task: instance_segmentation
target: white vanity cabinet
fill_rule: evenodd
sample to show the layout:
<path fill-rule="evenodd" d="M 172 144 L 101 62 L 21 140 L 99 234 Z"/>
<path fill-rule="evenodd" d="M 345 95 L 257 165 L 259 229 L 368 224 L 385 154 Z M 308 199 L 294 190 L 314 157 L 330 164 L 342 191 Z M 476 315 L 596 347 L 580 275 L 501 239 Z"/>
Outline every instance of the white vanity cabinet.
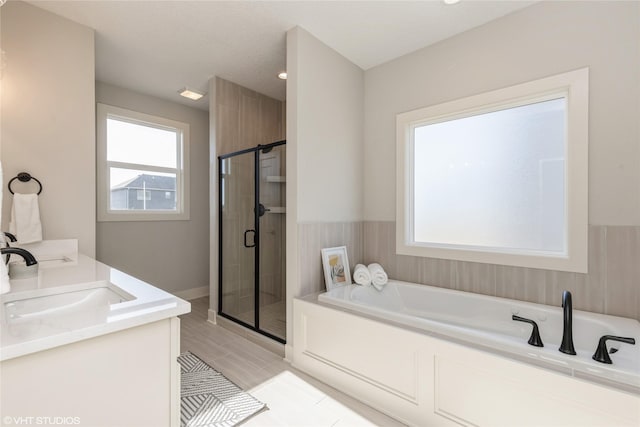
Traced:
<path fill-rule="evenodd" d="M 115 426 L 156 427 L 180 425 L 179 413 L 180 407 L 179 366 L 176 359 L 179 352 L 180 319 L 173 317 L 6 360 L 0 363 L 1 392 L 0 399 L 0 410 L 2 417 L 2 425 L 44 425 Z"/>
<path fill-rule="evenodd" d="M 173 295 L 82 254 L 63 264 L 41 264 L 37 277 L 11 280 L 11 292 L 0 295 L 0 425 L 60 425 L 138 427 L 180 426 L 180 370 L 177 360 L 180 350 L 180 315 L 190 312 L 189 303 Z"/>

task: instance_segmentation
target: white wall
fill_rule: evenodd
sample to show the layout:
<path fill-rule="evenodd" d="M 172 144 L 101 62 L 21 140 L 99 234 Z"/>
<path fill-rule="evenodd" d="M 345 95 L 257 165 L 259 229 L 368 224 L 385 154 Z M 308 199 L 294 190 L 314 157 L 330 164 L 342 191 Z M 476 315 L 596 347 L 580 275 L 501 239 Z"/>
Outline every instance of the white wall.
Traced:
<path fill-rule="evenodd" d="M 214 76 L 209 79 L 208 85 L 209 107 L 209 114 L 208 118 L 209 124 L 209 155 L 208 159 L 209 165 L 209 181 L 211 184 L 209 187 L 209 293 L 210 297 L 209 302 L 208 319 L 214 322 L 217 321 L 215 317 L 218 309 L 219 280 L 219 242 L 218 213 L 219 209 L 218 204 L 218 181 L 217 158 L 218 154 L 217 147 L 216 126 L 217 100 L 217 90 L 216 77 Z"/>
<path fill-rule="evenodd" d="M 364 74 L 361 69 L 321 42 L 302 28 L 296 27 L 287 32 L 287 70 L 288 74 L 286 107 L 287 145 L 287 317 L 288 356 L 292 345 L 292 298 L 301 292 L 301 282 L 300 277 L 309 265 L 300 265 L 299 241 L 299 224 L 361 221 L 363 212 L 363 120 Z"/>
<path fill-rule="evenodd" d="M 287 71 L 286 96 L 286 137 L 287 141 L 286 160 L 286 176 L 289 177 L 286 186 L 286 201 L 287 205 L 286 222 L 286 335 L 287 343 L 285 347 L 285 360 L 293 361 L 293 298 L 301 295 L 301 282 L 299 274 L 299 265 L 300 259 L 298 249 L 298 187 L 297 183 L 298 169 L 297 159 L 298 153 L 298 82 L 299 78 L 298 41 L 301 30 L 297 27 L 287 31 L 287 62 L 286 67 Z"/>
<path fill-rule="evenodd" d="M 362 157 L 363 145 L 363 70 L 321 42 L 305 30 L 298 27 L 292 30 L 297 36 L 297 101 L 296 141 L 298 169 L 297 174 L 298 222 L 360 221 L 362 217 L 363 201 L 362 191 L 363 167 Z"/>
<path fill-rule="evenodd" d="M 209 120 L 207 112 L 119 87 L 96 81 L 96 101 L 102 103 L 190 124 L 190 220 L 167 221 L 97 222 L 97 259 L 165 290 L 176 293 L 191 290 L 199 295 L 208 293 L 209 281 Z"/>
<path fill-rule="evenodd" d="M 78 238 L 80 251 L 90 256 L 95 256 L 95 159 L 94 34 L 93 30 L 23 2 L 11 1 L 1 7 L 1 46 L 6 54 L 6 65 L 1 78 L 1 104 L 0 129 L 1 157 L 4 175 L 2 217 L 2 230 L 8 230 L 11 198 L 5 184 L 20 171 L 27 171 L 40 180 L 44 188 L 40 198 L 41 217 L 45 239 Z M 13 190 L 31 192 L 29 185 L 17 183 Z"/>
<path fill-rule="evenodd" d="M 518 12 L 369 70 L 365 74 L 365 119 L 364 220 L 391 221 L 395 218 L 395 117 L 398 113 L 512 85 L 583 67 L 590 67 L 589 182 L 589 223 L 600 225 L 640 225 L 640 2 L 541 2 Z"/>

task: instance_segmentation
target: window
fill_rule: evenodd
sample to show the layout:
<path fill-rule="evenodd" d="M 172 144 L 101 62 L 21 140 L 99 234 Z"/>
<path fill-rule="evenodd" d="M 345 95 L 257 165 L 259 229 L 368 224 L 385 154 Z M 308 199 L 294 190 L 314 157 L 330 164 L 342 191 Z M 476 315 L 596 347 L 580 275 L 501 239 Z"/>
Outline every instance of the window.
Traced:
<path fill-rule="evenodd" d="M 148 201 L 151 200 L 151 195 L 150 191 L 141 190 L 137 190 L 137 200 L 144 200 Z M 112 189 L 111 191 L 113 192 L 114 190 Z"/>
<path fill-rule="evenodd" d="M 581 272 L 587 272 L 587 164 L 588 70 L 584 69 L 451 102 L 397 115 L 397 250 L 399 254 Z"/>
<path fill-rule="evenodd" d="M 183 123 L 102 104 L 97 105 L 98 174 L 98 221 L 179 220 L 189 219 L 189 205 L 188 201 L 189 187 L 189 124 Z"/>

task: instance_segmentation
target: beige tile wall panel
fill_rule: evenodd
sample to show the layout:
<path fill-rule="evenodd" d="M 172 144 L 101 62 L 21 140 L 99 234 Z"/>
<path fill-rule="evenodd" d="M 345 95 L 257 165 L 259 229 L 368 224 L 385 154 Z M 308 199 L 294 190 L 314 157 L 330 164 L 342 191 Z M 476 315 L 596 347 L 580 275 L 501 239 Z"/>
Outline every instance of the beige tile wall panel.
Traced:
<path fill-rule="evenodd" d="M 517 267 L 395 255 L 395 223 L 390 221 L 366 221 L 363 225 L 364 239 L 362 245 L 363 263 L 380 262 L 391 277 L 400 280 L 531 302 L 560 306 L 562 290 L 572 291 L 574 309 L 640 319 L 640 226 L 589 226 L 589 273 L 585 274 Z M 306 229 L 311 230 L 323 224 L 306 224 Z M 315 250 L 306 246 L 305 250 Z"/>
<path fill-rule="evenodd" d="M 217 155 L 221 155 L 285 139 L 284 133 L 283 102 L 269 97 L 221 78 L 216 78 L 216 96 L 217 110 L 216 131 Z"/>

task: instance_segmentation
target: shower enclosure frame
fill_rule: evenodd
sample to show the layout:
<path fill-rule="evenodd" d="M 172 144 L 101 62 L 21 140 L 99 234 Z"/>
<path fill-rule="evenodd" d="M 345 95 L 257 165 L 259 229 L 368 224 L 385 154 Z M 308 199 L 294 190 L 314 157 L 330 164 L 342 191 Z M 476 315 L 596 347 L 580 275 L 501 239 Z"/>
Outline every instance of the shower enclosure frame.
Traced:
<path fill-rule="evenodd" d="M 260 190 L 260 162 L 259 164 L 260 153 L 264 150 L 270 151 L 272 148 L 286 144 L 286 139 L 268 144 L 260 144 L 254 147 L 218 156 L 218 267 L 218 310 L 217 315 L 229 320 L 255 332 L 286 345 L 286 340 L 260 328 L 260 219 L 261 215 Z M 254 238 L 253 243 L 254 251 L 254 326 L 223 312 L 223 205 L 222 201 L 223 193 L 223 180 L 221 179 L 222 163 L 224 159 L 254 152 Z"/>

